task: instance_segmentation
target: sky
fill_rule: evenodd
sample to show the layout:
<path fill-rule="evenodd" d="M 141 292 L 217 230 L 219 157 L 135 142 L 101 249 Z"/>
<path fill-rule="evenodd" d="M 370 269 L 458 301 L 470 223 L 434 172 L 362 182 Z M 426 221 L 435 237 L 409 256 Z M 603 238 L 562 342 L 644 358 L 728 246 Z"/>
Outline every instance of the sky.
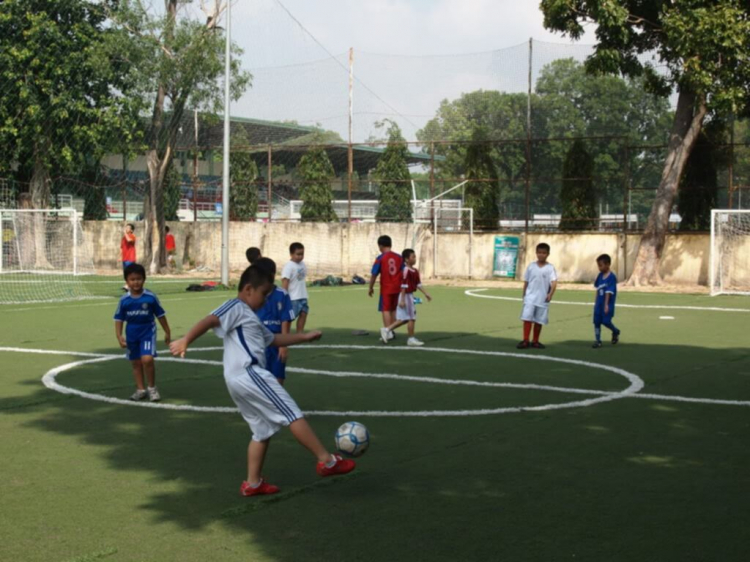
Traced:
<path fill-rule="evenodd" d="M 534 76 L 552 58 L 574 56 L 581 61 L 589 51 L 586 47 L 574 47 L 570 39 L 545 31 L 537 0 L 235 0 L 232 10 L 232 39 L 243 48 L 243 66 L 254 74 L 253 85 L 233 107 L 232 115 L 270 120 L 293 120 L 305 125 L 319 125 L 348 137 L 348 49 L 354 48 L 354 141 L 362 141 L 377 134 L 375 123 L 386 117 L 398 121 L 407 139 L 416 139 L 416 132 L 435 114 L 441 102 L 481 88 L 524 93 L 528 87 L 528 38 L 552 44 L 537 44 L 534 59 Z M 590 32 L 581 42 L 591 44 L 594 38 Z"/>

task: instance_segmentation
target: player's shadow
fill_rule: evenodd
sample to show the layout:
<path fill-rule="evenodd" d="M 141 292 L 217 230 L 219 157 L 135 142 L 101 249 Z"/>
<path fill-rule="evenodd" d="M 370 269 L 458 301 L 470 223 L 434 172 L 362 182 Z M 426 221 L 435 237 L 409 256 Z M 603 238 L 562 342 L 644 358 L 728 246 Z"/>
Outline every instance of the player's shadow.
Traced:
<path fill-rule="evenodd" d="M 0 397 L 0 411 L 5 415 L 33 413 L 23 425 L 76 439 L 95 448 L 121 480 L 145 472 L 154 484 L 127 490 L 142 497 L 141 509 L 151 514 L 154 523 L 167 522 L 195 532 L 219 522 L 278 562 L 321 560 L 546 560 L 607 545 L 607 560 L 670 559 L 657 553 L 689 552 L 682 532 L 673 534 L 660 527 L 645 532 L 649 520 L 672 520 L 684 497 L 713 506 L 719 500 L 728 512 L 742 509 L 749 482 L 736 476 L 737 466 L 750 463 L 749 449 L 734 436 L 705 432 L 705 416 L 721 417 L 721 427 L 747 426 L 746 409 L 629 398 L 582 408 L 473 417 L 362 417 L 373 433 L 373 448 L 361 461 L 358 471 L 338 479 L 319 479 L 314 472 L 314 460 L 285 431 L 272 442 L 265 471 L 284 490 L 276 497 L 246 499 L 237 494 L 246 469 L 247 426 L 238 414 L 209 414 L 131 407 L 64 396 L 42 387 L 24 398 Z M 698 395 L 708 387 L 689 365 L 731 365 L 735 372 L 750 372 L 746 350 L 659 345 L 626 344 L 591 352 L 595 360 L 632 370 L 647 382 L 647 392 Z M 351 352 L 323 348 L 305 352 L 305 361 L 324 363 L 328 359 L 352 370 L 407 373 L 425 355 L 386 353 L 361 361 Z M 167 402 L 197 397 L 201 391 L 229 406 L 219 367 L 192 377 L 184 372 L 181 385 L 161 383 Z M 419 333 L 428 344 L 452 348 L 516 353 L 514 339 L 436 331 Z M 91 389 L 125 397 L 131 391 L 124 362 L 85 365 L 68 378 L 84 387 L 104 371 L 123 370 L 117 383 L 91 385 Z M 440 357 L 432 361 L 443 374 L 454 379 L 479 377 L 471 356 Z M 712 529 L 712 538 L 725 556 L 743 530 L 740 517 Z M 375 333 L 357 337 L 348 330 L 327 329 L 325 344 L 379 346 Z M 398 387 L 384 380 L 380 391 L 372 391 L 376 409 L 391 409 L 388 404 L 421 399 L 419 388 L 409 397 L 397 396 Z M 580 359 L 590 342 L 570 339 L 550 347 L 544 354 Z M 728 376 L 716 385 L 715 397 L 750 400 L 750 392 Z M 312 417 L 310 422 L 327 443 L 342 417 Z M 305 409 L 327 399 L 308 390 L 299 400 Z M 477 402 L 487 403 L 486 392 L 496 392 L 502 407 L 504 391 L 476 390 Z M 462 397 L 452 387 L 445 387 L 446 407 Z M 486 380 L 503 379 L 503 362 L 497 361 L 497 372 L 485 373 Z M 559 375 L 540 362 L 540 376 L 546 381 Z M 734 451 L 731 461 L 707 466 L 707 459 L 726 458 L 727 449 Z M 294 397 L 299 388 L 291 373 L 289 388 Z M 559 386 L 574 386 L 563 372 Z M 702 491 L 701 483 L 727 482 Z M 557 402 L 581 398 L 559 395 Z M 395 345 L 406 343 L 402 334 Z"/>

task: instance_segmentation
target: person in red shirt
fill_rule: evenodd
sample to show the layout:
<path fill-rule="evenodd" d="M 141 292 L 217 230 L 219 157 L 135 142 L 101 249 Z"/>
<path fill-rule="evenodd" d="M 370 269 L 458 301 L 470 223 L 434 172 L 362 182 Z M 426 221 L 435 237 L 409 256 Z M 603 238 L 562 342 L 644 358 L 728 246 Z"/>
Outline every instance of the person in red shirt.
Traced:
<path fill-rule="evenodd" d="M 136 237 L 134 233 L 134 224 L 127 224 L 125 228 L 124 234 L 121 240 L 121 258 L 123 266 L 123 269 L 136 262 Z"/>
<path fill-rule="evenodd" d="M 405 249 L 402 253 L 404 264 L 403 272 L 401 278 L 400 292 L 396 320 L 391 324 L 381 329 L 381 339 L 385 344 L 392 338 L 393 330 L 408 323 L 408 346 L 421 346 L 425 344 L 415 337 L 415 327 L 416 315 L 414 293 L 418 290 L 422 291 L 428 301 L 433 299 L 422 286 L 419 271 L 414 267 L 417 261 L 416 254 L 413 249 Z"/>
<path fill-rule="evenodd" d="M 374 284 L 380 275 L 380 295 L 378 311 L 382 312 L 383 326 L 388 328 L 395 320 L 395 313 L 398 306 L 402 277 L 403 261 L 402 256 L 392 251 L 392 240 L 388 235 L 378 237 L 378 246 L 381 253 L 376 259 L 372 269 L 368 295 L 372 298 L 374 291 Z M 389 331 L 389 340 L 396 336 Z"/>
<path fill-rule="evenodd" d="M 165 228 L 166 235 L 165 236 L 165 247 L 167 254 L 167 262 L 170 267 L 174 267 L 175 265 L 176 246 L 174 236 L 170 233 L 170 229 L 167 225 Z"/>

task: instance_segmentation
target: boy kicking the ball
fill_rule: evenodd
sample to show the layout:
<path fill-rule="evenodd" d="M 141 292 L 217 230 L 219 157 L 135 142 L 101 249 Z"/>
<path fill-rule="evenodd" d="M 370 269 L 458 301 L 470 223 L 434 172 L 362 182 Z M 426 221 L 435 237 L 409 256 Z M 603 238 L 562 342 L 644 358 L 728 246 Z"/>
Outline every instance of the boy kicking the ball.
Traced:
<path fill-rule="evenodd" d="M 415 267 L 417 259 L 413 249 L 405 249 L 402 253 L 404 265 L 399 303 L 396 313 L 396 321 L 390 325 L 381 329 L 381 339 L 386 345 L 391 338 L 392 331 L 408 323 L 408 346 L 422 346 L 425 344 L 415 337 L 416 312 L 414 294 L 418 290 L 422 291 L 428 301 L 433 299 L 422 286 L 419 272 Z"/>
<path fill-rule="evenodd" d="M 131 362 L 137 391 L 129 398 L 135 402 L 147 398 L 155 403 L 161 398 L 155 382 L 155 370 L 154 359 L 157 355 L 156 348 L 157 329 L 154 318 L 158 319 L 165 333 L 165 343 L 169 345 L 171 335 L 165 312 L 154 292 L 144 289 L 146 275 L 144 267 L 133 262 L 125 267 L 124 276 L 128 292 L 120 298 L 114 317 L 116 337 L 121 347 L 127 349 L 127 357 Z M 123 338 L 123 326 L 126 322 L 126 336 Z M 144 378 L 149 386 L 144 388 Z"/>
<path fill-rule="evenodd" d="M 556 268 L 546 261 L 550 253 L 550 246 L 545 243 L 539 243 L 536 248 L 537 261 L 529 265 L 524 275 L 523 306 L 521 318 L 523 322 L 523 340 L 517 345 L 517 349 L 525 349 L 529 347 L 540 349 L 545 347 L 539 340 L 542 326 L 548 324 L 549 312 L 549 306 L 555 292 L 557 284 Z M 533 342 L 528 341 L 533 327 Z"/>
<path fill-rule="evenodd" d="M 225 381 L 230 395 L 253 432 L 249 446 L 247 478 L 239 488 L 243 497 L 277 493 L 280 489 L 261 478 L 261 472 L 271 437 L 283 427 L 288 426 L 295 438 L 317 458 L 317 474 L 324 477 L 348 473 L 356 467 L 354 462 L 328 452 L 310 427 L 296 403 L 271 373 L 266 370 L 265 347 L 272 345 L 284 347 L 317 340 L 323 335 L 319 332 L 275 335 L 265 328 L 256 314 L 262 307 L 273 288 L 273 282 L 268 273 L 258 266 L 249 266 L 241 276 L 237 298 L 227 301 L 191 328 L 187 335 L 169 345 L 172 354 L 183 357 L 191 343 L 211 329 L 223 339 L 224 351 L 223 363 Z"/>

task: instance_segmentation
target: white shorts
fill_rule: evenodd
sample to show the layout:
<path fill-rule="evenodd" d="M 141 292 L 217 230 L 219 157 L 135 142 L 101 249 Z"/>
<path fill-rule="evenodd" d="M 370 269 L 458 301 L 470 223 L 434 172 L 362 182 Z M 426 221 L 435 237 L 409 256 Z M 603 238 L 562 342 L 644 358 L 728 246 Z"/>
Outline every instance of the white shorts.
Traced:
<path fill-rule="evenodd" d="M 406 293 L 404 297 L 405 307 L 398 306 L 396 310 L 396 321 L 409 321 L 416 320 L 416 310 L 414 300 L 413 293 Z"/>
<path fill-rule="evenodd" d="M 539 305 L 531 303 L 524 303 L 521 316 L 521 320 L 543 325 L 547 325 L 549 320 L 549 305 Z"/>
<path fill-rule="evenodd" d="M 253 441 L 265 441 L 281 429 L 304 416 L 296 403 L 271 373 L 255 365 L 247 368 L 245 372 L 236 373 L 224 378 L 230 395 L 253 433 L 252 437 Z"/>

